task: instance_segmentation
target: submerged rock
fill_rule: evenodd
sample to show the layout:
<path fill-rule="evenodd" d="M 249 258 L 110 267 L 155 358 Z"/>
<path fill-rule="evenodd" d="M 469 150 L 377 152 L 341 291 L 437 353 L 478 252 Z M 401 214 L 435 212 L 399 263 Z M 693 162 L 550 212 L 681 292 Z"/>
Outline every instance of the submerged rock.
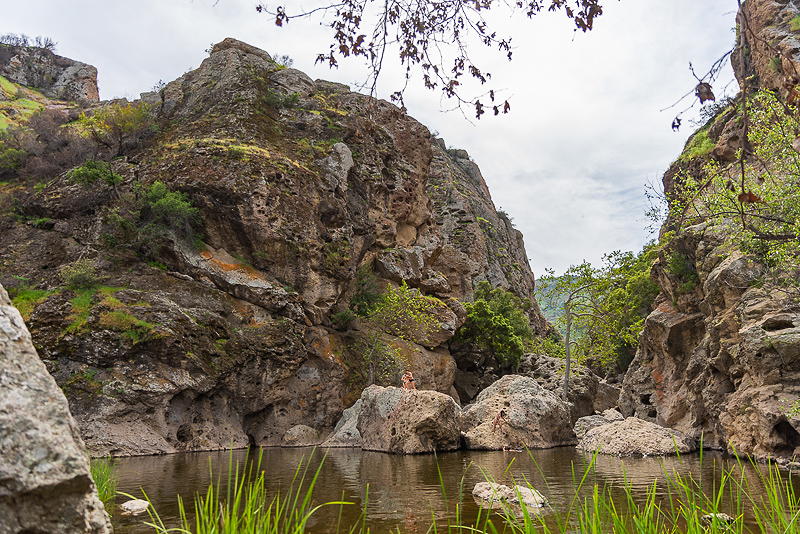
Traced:
<path fill-rule="evenodd" d="M 32 533 L 103 534 L 111 532 L 110 524 L 91 477 L 86 453 L 65 397 L 39 358 L 20 314 L 11 304 L 5 289 L 0 285 L 0 530 L 3 534 Z"/>
<path fill-rule="evenodd" d="M 125 502 L 119 505 L 122 515 L 138 515 L 142 514 L 146 512 L 150 505 L 148 501 L 140 499 L 133 499 Z"/>
<path fill-rule="evenodd" d="M 373 385 L 364 390 L 361 397 L 362 405 L 358 419 L 357 428 L 362 438 L 362 448 L 366 450 L 405 454 L 425 453 L 455 450 L 459 448 L 460 438 L 458 415 L 460 409 L 452 397 L 435 391 L 408 390 L 394 387 L 383 387 Z"/>
<path fill-rule="evenodd" d="M 475 501 L 480 507 L 491 509 L 499 509 L 509 505 L 516 507 L 524 505 L 526 509 L 531 509 L 542 508 L 548 504 L 547 499 L 535 489 L 523 486 L 516 485 L 512 487 L 497 483 L 489 482 L 479 482 L 474 486 L 472 494 Z"/>
<path fill-rule="evenodd" d="M 467 449 L 544 448 L 574 444 L 575 436 L 571 426 L 569 412 L 566 404 L 554 394 L 541 386 L 532 378 L 514 375 L 506 375 L 480 393 L 474 403 L 466 407 L 460 417 L 461 429 Z M 505 412 L 504 420 L 497 425 L 493 423 L 501 410 Z"/>
<path fill-rule="evenodd" d="M 577 448 L 589 452 L 599 452 L 605 454 L 624 456 L 660 456 L 691 452 L 697 448 L 694 442 L 679 432 L 671 429 L 659 426 L 653 423 L 632 417 L 623 420 L 609 423 L 589 429 L 578 444 Z"/>

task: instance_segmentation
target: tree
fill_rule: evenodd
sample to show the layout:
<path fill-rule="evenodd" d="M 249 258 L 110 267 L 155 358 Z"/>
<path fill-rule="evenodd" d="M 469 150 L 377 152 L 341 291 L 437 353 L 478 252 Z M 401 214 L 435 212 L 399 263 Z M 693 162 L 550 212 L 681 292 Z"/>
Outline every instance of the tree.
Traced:
<path fill-rule="evenodd" d="M 389 97 L 403 107 L 403 92 L 413 76 L 421 77 L 425 88 L 440 91 L 444 97 L 473 108 L 478 119 L 489 109 L 496 115 L 510 112 L 510 103 L 487 86 L 493 75 L 474 62 L 470 47 L 473 41 L 500 54 L 508 60 L 512 59 L 511 37 L 498 34 L 494 23 L 486 16 L 490 10 L 496 9 L 531 18 L 542 12 L 559 12 L 573 21 L 576 30 L 585 32 L 592 29 L 595 18 L 602 14 L 602 0 L 514 0 L 507 2 L 488 0 L 443 0 L 435 2 L 420 0 L 324 0 L 304 4 L 304 8 L 293 12 L 284 5 L 270 7 L 264 2 L 256 6 L 257 11 L 273 16 L 276 25 L 283 26 L 295 19 L 316 15 L 328 17 L 325 23 L 332 31 L 329 48 L 318 53 L 316 61 L 337 67 L 341 58 L 362 58 L 368 65 L 369 75 L 364 84 L 374 95 L 377 82 L 389 55 L 396 55 L 405 72 L 406 84 Z M 479 94 L 467 94 L 466 82 L 471 77 L 481 88 Z"/>
<path fill-rule="evenodd" d="M 538 297 L 557 309 L 556 321 L 562 330 L 565 360 L 564 391 L 568 393 L 572 360 L 576 358 L 582 360 L 596 371 L 604 373 L 625 371 L 633 358 L 645 319 L 653 309 L 653 303 L 659 291 L 658 285 L 650 278 L 650 270 L 658 252 L 658 247 L 652 242 L 638 254 L 616 251 L 604 256 L 602 265 L 598 268 L 586 262 L 571 267 L 562 275 L 557 277 L 551 272 L 539 280 Z"/>
<path fill-rule="evenodd" d="M 112 151 L 112 156 L 120 155 L 126 142 L 138 140 L 141 136 L 154 128 L 153 120 L 149 112 L 149 107 L 145 102 L 129 103 L 125 102 L 107 105 L 97 110 L 91 115 L 82 114 L 79 124 L 91 139 Z"/>
<path fill-rule="evenodd" d="M 494 288 L 486 281 L 481 281 L 476 288 L 473 301 L 464 303 L 467 314 L 465 322 L 453 338 L 457 342 L 471 344 L 491 354 L 502 364 L 513 369 L 517 367 L 522 356 L 533 340 L 533 336 L 527 313 L 531 303 L 502 288 Z"/>

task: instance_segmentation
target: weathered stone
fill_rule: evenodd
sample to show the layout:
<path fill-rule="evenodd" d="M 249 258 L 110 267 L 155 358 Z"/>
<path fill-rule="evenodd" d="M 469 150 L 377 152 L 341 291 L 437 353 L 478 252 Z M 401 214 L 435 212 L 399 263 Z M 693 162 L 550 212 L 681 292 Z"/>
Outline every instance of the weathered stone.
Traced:
<path fill-rule="evenodd" d="M 626 418 L 617 410 L 613 409 L 608 409 L 603 411 L 601 415 L 610 422 L 621 421 Z"/>
<path fill-rule="evenodd" d="M 358 419 L 361 412 L 362 400 L 359 398 L 351 407 L 344 410 L 341 418 L 334 429 L 331 435 L 322 443 L 321 447 L 356 447 L 360 448 L 362 445 L 362 439 L 358 429 Z"/>
<path fill-rule="evenodd" d="M 99 97 L 97 82 L 97 71 L 95 67 L 57 55 L 44 48 L 0 45 L 0 75 L 20 84 L 40 90 L 46 96 L 55 99 L 85 101 L 97 101 Z"/>
<path fill-rule="evenodd" d="M 568 398 L 571 404 L 570 413 L 573 420 L 617 406 L 619 389 L 604 382 L 587 367 L 575 363 L 571 367 L 570 380 L 570 387 Z M 525 354 L 522 359 L 518 370 L 518 374 L 529 376 L 533 378 L 546 389 L 559 396 L 563 395 L 564 367 L 565 363 L 563 359 L 541 354 Z"/>
<path fill-rule="evenodd" d="M 563 401 L 541 386 L 532 378 L 514 375 L 506 375 L 479 394 L 474 403 L 466 407 L 461 414 L 461 429 L 464 436 L 465 446 L 469 449 L 546 448 L 575 443 L 575 436 L 572 430 L 567 406 Z M 495 427 L 494 421 L 502 409 L 505 413 L 504 421 Z"/>
<path fill-rule="evenodd" d="M 613 422 L 589 429 L 579 442 L 577 447 L 583 451 L 622 456 L 660 456 L 691 452 L 697 448 L 694 442 L 679 432 L 634 417 L 630 417 L 622 421 Z"/>
<path fill-rule="evenodd" d="M 286 447 L 301 447 L 314 446 L 320 444 L 319 433 L 314 429 L 305 425 L 295 425 L 284 433 L 281 444 Z"/>
<path fill-rule="evenodd" d="M 5 289 L 0 285 L 0 404 L 0 534 L 15 534 L 46 532 L 73 534 L 98 534 L 111 532 L 108 518 L 98 497 L 89 470 L 88 460 L 76 425 L 70 413 L 66 399 L 38 356 L 21 315 L 11 304 Z"/>
<path fill-rule="evenodd" d="M 119 507 L 121 511 L 122 515 L 140 515 L 146 512 L 151 504 L 148 501 L 140 499 L 131 499 L 120 504 Z"/>
<path fill-rule="evenodd" d="M 535 489 L 518 485 L 511 487 L 497 483 L 489 482 L 479 482 L 474 487 L 472 493 L 473 497 L 478 505 L 484 508 L 493 509 L 512 508 L 517 508 L 524 504 L 525 509 L 533 511 L 538 508 L 542 508 L 548 504 L 547 499 Z"/>
<path fill-rule="evenodd" d="M 590 429 L 613 422 L 601 415 L 591 415 L 579 418 L 576 422 L 573 428 L 577 439 L 581 440 Z"/>
<path fill-rule="evenodd" d="M 393 387 L 369 386 L 361 395 L 362 406 L 357 425 L 358 430 L 362 437 L 362 449 L 367 450 L 380 451 L 401 454 L 427 453 L 454 450 L 460 447 L 460 434 L 458 424 L 459 407 L 450 396 L 435 391 L 409 390 Z"/>

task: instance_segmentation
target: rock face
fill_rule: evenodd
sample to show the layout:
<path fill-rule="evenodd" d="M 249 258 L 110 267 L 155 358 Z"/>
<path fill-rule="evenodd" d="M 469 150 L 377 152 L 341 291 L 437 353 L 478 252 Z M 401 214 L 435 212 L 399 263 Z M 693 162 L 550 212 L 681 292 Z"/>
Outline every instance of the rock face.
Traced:
<path fill-rule="evenodd" d="M 695 438 L 702 434 L 705 446 L 727 448 L 758 456 L 791 456 L 800 451 L 800 420 L 787 414 L 789 405 L 800 395 L 800 315 L 797 298 L 776 288 L 756 287 L 763 268 L 738 252 L 731 254 L 723 236 L 706 227 L 694 227 L 685 232 L 681 238 L 683 246 L 690 251 L 695 260 L 699 282 L 691 294 L 680 293 L 678 281 L 659 264 L 654 269 L 664 293 L 656 310 L 647 318 L 637 354 L 625 378 L 620 404 L 623 412 L 668 426 Z"/>
<path fill-rule="evenodd" d="M 97 82 L 97 71 L 95 67 L 57 55 L 46 49 L 35 47 L 0 45 L 0 75 L 19 84 L 38 89 L 49 98 L 71 101 L 97 101 L 99 97 Z"/>
<path fill-rule="evenodd" d="M 266 52 L 228 38 L 217 45 L 199 67 L 155 92 L 142 95 L 161 129 L 155 137 L 114 162 L 115 171 L 124 177 L 119 197 L 102 187 L 90 190 L 56 180 L 41 192 L 31 183 L 0 190 L 0 205 L 17 207 L 0 215 L 0 281 L 19 293 L 32 289 L 43 291 L 27 310 L 32 336 L 48 368 L 65 391 L 88 448 L 95 454 L 143 454 L 256 445 L 280 445 L 287 430 L 301 423 L 325 436 L 367 384 L 359 375 L 365 364 L 358 342 L 367 334 L 357 320 L 343 327 L 333 321 L 366 287 L 373 292 L 403 282 L 427 296 L 440 298 L 435 333 L 426 340 L 383 337 L 419 375 L 419 387 L 452 395 L 456 364 L 448 341 L 465 316 L 460 302 L 472 297 L 474 284 L 482 279 L 531 299 L 534 285 L 520 234 L 495 208 L 479 169 L 465 151 L 449 150 L 422 125 L 394 106 L 276 65 Z M 172 239 L 147 252 L 117 243 L 117 216 L 131 212 L 125 202 L 137 187 L 157 181 L 186 194 L 200 214 L 197 228 L 202 244 Z M 67 288 L 57 274 L 58 268 L 81 257 L 95 260 L 102 285 L 85 294 Z M 534 302 L 529 314 L 533 328 L 542 334 L 548 327 Z M 26 224 L 25 220 L 47 220 L 45 225 Z M 57 60 L 35 50 L 45 62 Z"/>
<path fill-rule="evenodd" d="M 589 452 L 597 451 L 604 454 L 624 456 L 660 456 L 691 452 L 696 449 L 695 442 L 676 431 L 633 417 L 629 417 L 622 421 L 609 423 L 589 429 L 579 442 L 577 448 Z"/>
<path fill-rule="evenodd" d="M 69 412 L 67 401 L 39 358 L 20 314 L 11 304 L 5 289 L 0 285 L 0 411 L 0 534 L 19 534 L 37 532 L 56 532 L 68 534 L 98 534 L 111 532 L 108 518 L 98 497 L 89 470 L 88 462 L 77 427 Z"/>
<path fill-rule="evenodd" d="M 456 450 L 460 445 L 460 433 L 458 423 L 459 407 L 452 398 L 444 394 L 432 391 L 406 390 L 394 387 L 369 386 L 363 393 L 361 397 L 362 406 L 357 425 L 358 430 L 362 438 L 362 448 L 366 450 L 405 454 L 425 453 Z"/>
<path fill-rule="evenodd" d="M 464 436 L 465 445 L 468 449 L 543 448 L 574 444 L 575 440 L 566 403 L 542 387 L 534 380 L 528 377 L 513 375 L 506 375 L 479 394 L 474 404 L 467 406 L 461 414 L 461 429 Z M 494 428 L 493 422 L 502 409 L 505 413 L 505 422 Z"/>
<path fill-rule="evenodd" d="M 573 429 L 577 439 L 581 440 L 590 429 L 610 423 L 611 421 L 600 415 L 591 415 L 579 418 L 575 423 Z"/>
<path fill-rule="evenodd" d="M 661 288 L 656 308 L 646 320 L 638 351 L 624 380 L 619 404 L 624 414 L 640 417 L 678 430 L 695 439 L 702 435 L 705 446 L 727 449 L 760 457 L 791 457 L 800 453 L 800 419 L 788 409 L 800 396 L 800 295 L 775 285 L 762 265 L 738 250 L 725 231 L 705 223 L 684 229 L 674 237 L 672 249 L 684 257 L 693 274 L 688 280 L 670 271 L 667 257 L 660 258 L 651 271 Z M 800 80 L 798 73 L 800 42 L 791 27 L 793 18 L 800 14 L 796 1 L 747 0 L 737 18 L 739 38 L 732 62 L 738 80 L 752 89 L 767 88 L 786 98 Z M 741 123 L 730 115 L 721 114 L 707 125 L 707 135 L 717 145 L 709 156 L 724 163 L 734 160 L 741 145 Z M 701 173 L 702 159 L 689 163 L 676 162 L 664 176 L 664 189 L 670 196 L 678 184 L 682 172 Z M 667 221 L 663 231 L 674 230 L 672 221 Z"/>

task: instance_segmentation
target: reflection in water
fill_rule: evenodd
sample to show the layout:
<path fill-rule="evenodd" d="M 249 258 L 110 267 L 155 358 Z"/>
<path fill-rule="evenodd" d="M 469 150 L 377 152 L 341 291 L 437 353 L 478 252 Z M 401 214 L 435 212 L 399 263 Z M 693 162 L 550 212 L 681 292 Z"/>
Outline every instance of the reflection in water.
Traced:
<path fill-rule="evenodd" d="M 591 455 L 565 447 L 520 453 L 461 451 L 438 455 L 399 456 L 353 449 L 264 449 L 264 465 L 270 490 L 274 492 L 287 489 L 299 463 L 310 459 L 312 468 L 324 457 L 324 463 L 314 493 L 316 502 L 343 500 L 354 503 L 350 506 L 325 508 L 314 520 L 310 529 L 313 533 L 325 534 L 336 531 L 338 514 L 342 513 L 342 524 L 348 526 L 358 520 L 367 491 L 367 523 L 374 532 L 386 532 L 397 527 L 405 534 L 425 533 L 433 518 L 439 523 L 454 519 L 456 503 L 462 505 L 462 521 L 469 523 L 476 517 L 478 510 L 470 495 L 474 484 L 487 478 L 505 484 L 529 482 L 549 499 L 553 510 L 564 510 L 574 498 L 575 484 L 591 460 Z M 145 490 L 166 523 L 174 523 L 177 515 L 177 496 L 190 501 L 195 493 L 204 491 L 211 479 L 227 473 L 229 458 L 242 463 L 248 451 L 232 452 L 188 453 L 154 457 L 123 458 L 118 460 L 119 491 L 139 496 Z M 630 484 L 635 495 L 642 499 L 654 482 L 676 473 L 694 476 L 708 492 L 719 479 L 721 466 L 732 467 L 732 461 L 717 454 L 706 454 L 702 466 L 696 454 L 681 457 L 626 459 L 598 455 L 594 468 L 587 481 L 590 488 L 593 483 L 608 487 L 621 498 L 625 484 Z M 140 519 L 122 518 L 114 513 L 115 533 L 150 533 Z M 624 498 L 614 500 L 624 507 Z"/>

